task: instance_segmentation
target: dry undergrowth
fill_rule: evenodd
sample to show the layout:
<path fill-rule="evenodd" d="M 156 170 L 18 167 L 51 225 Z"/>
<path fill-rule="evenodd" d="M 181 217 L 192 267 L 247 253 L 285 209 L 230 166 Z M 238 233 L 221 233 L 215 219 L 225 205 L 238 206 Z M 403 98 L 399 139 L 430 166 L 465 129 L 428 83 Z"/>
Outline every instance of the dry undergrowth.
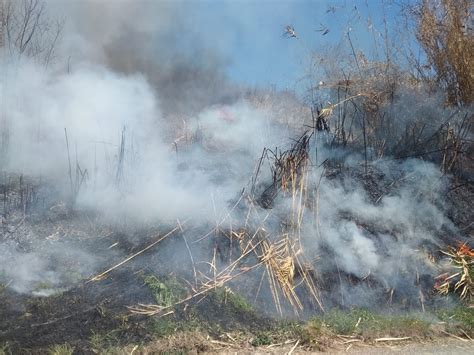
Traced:
<path fill-rule="evenodd" d="M 474 36 L 469 19 L 472 18 L 473 5 L 471 0 L 424 0 L 417 14 L 419 20 L 417 38 L 426 53 L 429 65 L 436 71 L 436 81 L 446 89 L 448 97 L 448 101 L 452 104 L 462 103 L 467 105 L 474 102 Z"/>
<path fill-rule="evenodd" d="M 461 299 L 471 303 L 474 301 L 474 250 L 468 247 L 469 246 L 465 243 L 456 248 L 450 247 L 448 250 L 443 252 L 447 257 L 454 271 L 452 272 L 447 272 L 437 277 L 438 281 L 435 287 L 440 294 L 447 295 L 450 291 L 457 293 Z"/>

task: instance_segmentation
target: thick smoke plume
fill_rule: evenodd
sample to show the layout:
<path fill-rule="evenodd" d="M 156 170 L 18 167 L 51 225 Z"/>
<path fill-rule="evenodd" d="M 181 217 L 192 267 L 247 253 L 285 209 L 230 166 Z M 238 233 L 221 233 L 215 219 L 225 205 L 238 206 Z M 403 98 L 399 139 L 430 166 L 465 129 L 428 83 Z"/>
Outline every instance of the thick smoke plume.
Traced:
<path fill-rule="evenodd" d="M 138 73 L 145 76 L 151 87 L 159 93 L 162 112 L 166 115 L 178 116 L 197 112 L 208 106 L 225 101 L 234 101 L 238 92 L 226 78 L 224 73 L 229 59 L 225 57 L 224 50 L 226 34 L 221 32 L 218 40 L 214 37 L 212 43 L 207 42 L 209 29 L 196 26 L 192 15 L 195 4 L 186 2 L 134 1 L 105 2 L 89 1 L 66 3 L 59 1 L 50 3 L 56 15 L 68 18 L 66 29 L 75 34 L 64 41 L 61 51 L 65 57 L 69 57 L 68 65 L 74 66 L 83 61 L 99 63 L 113 71 L 132 75 Z"/>
<path fill-rule="evenodd" d="M 11 57 L 3 47 L 0 88 L 4 151 L 2 173 L 16 172 L 43 179 L 55 185 L 61 198 L 76 209 L 94 212 L 109 221 L 125 221 L 135 226 L 155 224 L 174 224 L 176 220 L 190 219 L 192 225 L 207 228 L 228 217 L 227 223 L 237 229 L 245 226 L 245 210 L 231 208 L 248 189 L 264 147 L 290 147 L 292 135 L 311 118 L 298 116 L 306 111 L 293 103 L 283 109 L 243 98 L 224 75 L 226 58 L 220 57 L 219 50 L 194 41 L 198 33 L 182 38 L 180 29 L 192 26 L 189 18 L 179 16 L 184 5 L 151 1 L 141 4 L 131 1 L 120 3 L 87 1 L 83 2 L 49 2 L 51 14 L 63 15 L 66 21 L 55 63 L 47 67 L 28 57 Z M 440 233 L 455 233 L 455 226 L 445 217 L 442 198 L 446 180 L 434 165 L 418 160 L 409 160 L 403 163 L 377 161 L 370 166 L 376 179 L 369 188 L 362 183 L 366 178 L 359 163 L 362 158 L 342 148 L 328 149 L 331 133 L 322 133 L 313 138 L 308 188 L 317 191 L 313 198 L 318 207 L 305 209 L 301 231 L 303 247 L 312 267 L 320 275 L 326 304 L 371 306 L 378 297 L 399 297 L 416 304 L 422 282 L 437 273 L 427 256 L 428 251 L 438 247 Z M 6 237 L 1 239 L 1 271 L 17 292 L 32 292 L 35 284 L 43 281 L 58 286 L 66 283 L 64 275 L 48 262 L 68 249 L 68 245 L 23 250 Z M 252 220 L 274 234 L 281 233 L 278 217 L 292 214 L 289 198 L 278 197 L 270 210 L 258 206 L 261 219 Z M 81 277 L 93 270 L 97 260 L 92 250 L 67 254 L 80 261 Z M 335 285 L 325 283 L 324 276 L 338 273 L 373 282 L 352 284 L 349 276 Z M 348 170 L 342 173 L 320 163 L 328 160 L 336 160 Z M 259 176 L 263 183 L 271 177 L 270 166 L 264 166 Z M 393 105 L 404 107 L 405 96 L 400 95 Z M 378 191 L 376 196 L 369 196 L 370 189 Z M 20 262 L 23 268 L 13 267 Z"/>

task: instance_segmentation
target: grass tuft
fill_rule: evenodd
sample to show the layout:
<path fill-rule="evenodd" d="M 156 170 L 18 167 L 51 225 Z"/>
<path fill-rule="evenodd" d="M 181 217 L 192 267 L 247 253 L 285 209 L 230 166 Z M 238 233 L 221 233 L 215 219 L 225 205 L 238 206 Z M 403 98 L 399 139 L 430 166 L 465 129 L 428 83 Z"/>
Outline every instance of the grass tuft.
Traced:
<path fill-rule="evenodd" d="M 474 336 L 474 308 L 469 308 L 462 306 L 458 306 L 451 309 L 441 309 L 436 312 L 436 316 L 442 321 L 447 323 L 447 328 L 448 332 L 453 333 L 463 333 L 462 331 L 466 332 L 470 337 Z"/>
<path fill-rule="evenodd" d="M 258 333 L 251 341 L 251 345 L 255 347 L 260 346 L 264 346 L 269 345 L 272 343 L 271 336 L 266 332 L 260 332 L 262 333 Z"/>
<path fill-rule="evenodd" d="M 326 335 L 329 333 L 343 335 L 353 335 L 362 337 L 368 340 L 374 339 L 378 337 L 401 337 L 408 336 L 412 338 L 424 338 L 430 336 L 431 332 L 430 327 L 430 323 L 413 315 L 385 315 L 379 314 L 363 309 L 355 309 L 350 311 L 334 310 L 326 314 L 322 317 L 314 318 L 308 322 L 307 327 L 311 334 L 317 336 Z"/>
<path fill-rule="evenodd" d="M 242 296 L 234 292 L 228 287 L 220 287 L 222 288 L 217 288 L 214 292 L 217 301 L 222 304 L 233 309 L 234 311 L 242 313 L 252 314 L 256 311 L 251 304 Z"/>
<path fill-rule="evenodd" d="M 171 277 L 159 278 L 154 275 L 144 275 L 144 281 L 145 285 L 150 289 L 157 304 L 158 305 L 164 307 L 170 307 L 182 299 L 186 294 L 186 290 L 183 286 L 175 277 Z"/>
<path fill-rule="evenodd" d="M 10 349 L 10 344 L 7 342 L 3 343 L 0 343 L 0 355 L 8 355 L 12 354 L 11 347 Z"/>
<path fill-rule="evenodd" d="M 74 347 L 66 343 L 65 344 L 61 344 L 53 345 L 48 349 L 48 355 L 72 355 L 74 351 Z"/>

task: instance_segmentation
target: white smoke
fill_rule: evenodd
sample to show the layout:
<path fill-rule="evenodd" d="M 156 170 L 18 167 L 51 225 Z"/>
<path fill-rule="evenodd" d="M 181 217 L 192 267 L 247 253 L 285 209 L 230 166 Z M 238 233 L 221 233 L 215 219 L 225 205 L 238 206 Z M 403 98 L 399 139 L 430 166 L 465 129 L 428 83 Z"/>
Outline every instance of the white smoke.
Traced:
<path fill-rule="evenodd" d="M 138 33 L 160 39 L 160 34 L 170 32 L 169 17 L 177 8 L 152 1 L 141 7 L 126 1 L 120 9 L 111 3 L 59 3 L 54 9 L 60 13 L 62 7 L 77 13 L 70 26 L 81 29 L 73 34 L 67 33 L 60 51 L 64 57 L 69 50 L 73 56 L 73 65 L 68 67 L 64 61 L 48 69 L 25 57 L 18 61 L 9 59 L 6 52 L 2 51 L 2 75 L 0 79 L 0 95 L 3 101 L 2 122 L 8 136 L 8 148 L 1 169 L 49 179 L 62 189 L 63 197 L 76 194 L 70 188 L 69 161 L 74 172 L 79 167 L 87 173 L 75 199 L 75 208 L 91 210 L 109 220 L 129 221 L 136 225 L 173 223 L 177 220 L 190 219 L 194 225 L 210 225 L 221 219 L 251 179 L 263 149 L 290 145 L 290 129 L 282 117 L 292 116 L 290 111 L 275 112 L 272 106 L 260 106 L 242 99 L 235 98 L 218 106 L 215 102 L 219 85 L 209 90 L 200 103 L 201 83 L 187 81 L 197 72 L 216 85 L 221 73 L 199 65 L 212 55 L 202 57 L 197 68 L 188 65 L 188 59 L 170 78 L 163 74 L 175 70 L 168 57 L 156 78 L 151 69 L 160 66 L 161 55 L 153 48 L 139 48 L 144 52 L 121 54 L 127 33 L 134 39 Z M 383 287 L 390 288 L 402 282 L 411 292 L 416 288 L 412 275 L 434 273 L 422 250 L 427 245 L 437 245 L 440 233 L 454 228 L 444 214 L 441 198 L 445 180 L 435 166 L 418 160 L 411 160 L 401 164 L 376 162 L 373 168 L 382 176 L 376 186 L 384 192 L 375 201 L 361 184 L 362 177 L 321 178 L 321 168 L 312 172 L 310 187 L 318 186 L 318 216 L 312 211 L 306 211 L 302 233 L 305 250 L 315 269 L 323 275 L 336 269 L 361 279 L 370 275 Z M 31 292 L 39 281 L 59 286 L 64 280 L 46 259 L 62 254 L 67 247 L 54 249 L 48 254 L 18 252 L 10 243 L 0 240 L 3 249 L 1 269 L 18 292 Z M 315 165 L 327 159 L 336 158 L 357 171 L 355 165 L 360 159 L 343 150 L 329 151 L 319 144 L 317 157 L 312 157 Z M 188 74 L 183 80 L 190 96 L 197 96 L 190 110 L 180 110 L 188 104 L 187 97 L 179 96 L 181 69 Z M 145 16 L 145 21 L 135 21 L 150 7 L 163 7 L 158 27 L 154 27 L 155 20 Z M 273 208 L 273 215 L 288 215 L 288 201 L 281 199 Z M 375 292 L 358 285 L 358 294 L 373 300 Z M 94 255 L 79 252 L 71 257 L 94 263 Z M 92 27 L 84 26 L 78 20 L 85 14 Z M 92 11 L 105 14 L 104 18 L 89 17 Z M 341 282 L 340 289 L 352 292 L 347 282 Z M 269 167 L 265 165 L 262 177 L 270 177 Z M 170 112 L 171 108 L 180 112 L 178 121 Z M 281 225 L 272 225 L 267 230 L 279 230 Z M 354 294 L 353 304 L 360 303 L 360 298 Z M 240 223 L 237 211 L 233 223 Z M 66 145 L 66 128 L 69 150 Z"/>

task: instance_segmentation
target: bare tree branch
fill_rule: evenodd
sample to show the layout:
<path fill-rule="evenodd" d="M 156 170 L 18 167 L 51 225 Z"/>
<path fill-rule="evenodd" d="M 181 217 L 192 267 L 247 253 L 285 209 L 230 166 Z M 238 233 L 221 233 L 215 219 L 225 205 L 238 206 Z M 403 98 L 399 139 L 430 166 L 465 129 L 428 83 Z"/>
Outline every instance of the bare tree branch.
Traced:
<path fill-rule="evenodd" d="M 25 56 L 36 59 L 39 62 L 47 67 L 54 56 L 54 50 L 60 37 L 63 27 L 63 22 L 57 22 L 53 25 L 51 20 L 46 17 L 44 0 L 0 0 L 2 40 L 3 46 L 7 46 L 11 55 L 15 55 L 19 58 Z"/>

